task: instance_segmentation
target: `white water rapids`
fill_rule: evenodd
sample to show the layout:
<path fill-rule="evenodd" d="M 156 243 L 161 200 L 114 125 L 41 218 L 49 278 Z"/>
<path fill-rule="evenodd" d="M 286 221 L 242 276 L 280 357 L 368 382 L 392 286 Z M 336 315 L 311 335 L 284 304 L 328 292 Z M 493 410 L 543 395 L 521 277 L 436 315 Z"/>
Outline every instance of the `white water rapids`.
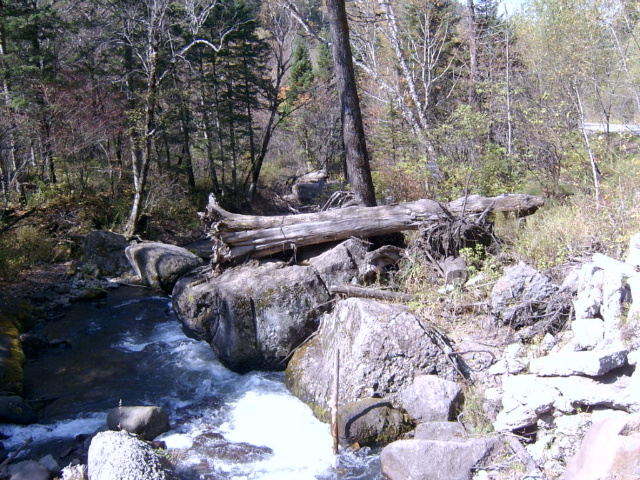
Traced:
<path fill-rule="evenodd" d="M 106 425 L 106 411 L 122 401 L 124 405 L 162 405 L 169 413 L 172 430 L 157 439 L 165 442 L 181 476 L 186 480 L 231 479 L 313 480 L 353 479 L 372 480 L 381 478 L 378 457 L 367 450 L 333 456 L 330 426 L 315 419 L 310 409 L 286 390 L 282 373 L 252 372 L 243 376 L 229 371 L 219 363 L 209 345 L 186 337 L 171 311 L 169 298 L 144 295 L 122 288 L 109 297 L 106 305 L 77 305 L 56 325 L 47 325 L 44 332 L 51 338 L 66 334 L 73 347 L 67 352 L 48 352 L 28 362 L 24 374 L 41 377 L 39 381 L 26 382 L 25 389 L 26 398 L 44 395 L 37 386 L 59 399 L 39 413 L 41 424 L 27 426 L 0 425 L 0 432 L 9 437 L 3 442 L 10 453 L 31 436 L 36 445 L 63 439 L 72 439 L 79 434 L 91 434 Z M 242 453 L 236 455 L 217 455 L 208 440 L 221 435 L 226 443 Z M 62 366 L 54 365 L 56 360 L 67 363 Z M 70 377 L 73 370 L 78 377 Z M 28 450 L 21 457 L 28 458 Z M 112 359 L 117 365 L 109 366 Z"/>

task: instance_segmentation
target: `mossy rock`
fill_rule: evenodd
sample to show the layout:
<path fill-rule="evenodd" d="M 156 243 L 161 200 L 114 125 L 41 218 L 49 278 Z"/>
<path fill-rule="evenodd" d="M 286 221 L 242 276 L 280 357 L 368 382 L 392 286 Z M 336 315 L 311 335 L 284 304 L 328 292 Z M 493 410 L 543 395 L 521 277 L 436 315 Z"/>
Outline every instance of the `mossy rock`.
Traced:
<path fill-rule="evenodd" d="M 34 327 L 36 319 L 36 312 L 32 305 L 27 300 L 19 300 L 21 301 L 12 302 L 5 304 L 0 311 L 0 317 L 10 321 L 18 330 L 21 334 L 30 330 Z"/>
<path fill-rule="evenodd" d="M 5 316 L 0 314 L 0 392 L 20 394 L 22 392 L 23 372 L 23 368 L 25 357 L 19 337 L 19 331 L 12 321 Z"/>
<path fill-rule="evenodd" d="M 107 294 L 107 291 L 101 288 L 93 287 L 92 288 L 88 288 L 84 290 L 79 294 L 72 299 L 73 302 L 88 302 L 106 298 Z"/>
<path fill-rule="evenodd" d="M 404 434 L 412 430 L 414 426 L 400 410 L 396 409 L 386 400 L 378 398 L 367 398 L 355 402 L 351 402 L 338 409 L 338 430 L 341 441 L 350 444 L 356 443 L 362 446 L 376 447 L 386 445 L 400 438 Z"/>

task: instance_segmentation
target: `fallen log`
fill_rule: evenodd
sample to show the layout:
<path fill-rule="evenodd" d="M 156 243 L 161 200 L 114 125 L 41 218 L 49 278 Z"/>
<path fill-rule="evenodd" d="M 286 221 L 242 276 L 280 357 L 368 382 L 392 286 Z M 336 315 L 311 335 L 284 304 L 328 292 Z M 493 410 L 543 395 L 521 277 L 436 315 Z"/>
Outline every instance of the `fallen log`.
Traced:
<path fill-rule="evenodd" d="M 337 285 L 328 287 L 331 294 L 340 294 L 348 296 L 388 301 L 404 302 L 408 302 L 415 299 L 415 296 L 404 293 L 363 287 L 352 285 Z"/>
<path fill-rule="evenodd" d="M 246 256 L 257 258 L 309 245 L 342 240 L 352 237 L 368 237 L 418 229 L 424 222 L 435 222 L 442 218 L 492 212 L 511 212 L 518 216 L 525 216 L 533 213 L 545 203 L 542 198 L 528 195 L 512 194 L 488 198 L 477 195 L 470 195 L 445 204 L 426 199 L 407 203 L 374 207 L 350 207 L 316 213 L 271 217 L 234 214 L 222 209 L 211 194 L 206 211 L 201 216 L 214 240 L 212 263 L 222 263 Z"/>

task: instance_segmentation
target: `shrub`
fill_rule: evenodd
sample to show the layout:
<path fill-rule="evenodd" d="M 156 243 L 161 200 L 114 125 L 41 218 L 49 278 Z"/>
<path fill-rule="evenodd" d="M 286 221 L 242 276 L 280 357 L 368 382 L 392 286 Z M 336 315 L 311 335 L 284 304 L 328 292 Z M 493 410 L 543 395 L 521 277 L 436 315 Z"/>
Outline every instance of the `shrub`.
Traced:
<path fill-rule="evenodd" d="M 39 262 L 52 260 L 53 252 L 53 243 L 42 230 L 33 226 L 23 226 L 6 232 L 0 239 L 0 277 L 4 279 L 9 279 L 16 275 L 20 270 L 33 266 Z"/>

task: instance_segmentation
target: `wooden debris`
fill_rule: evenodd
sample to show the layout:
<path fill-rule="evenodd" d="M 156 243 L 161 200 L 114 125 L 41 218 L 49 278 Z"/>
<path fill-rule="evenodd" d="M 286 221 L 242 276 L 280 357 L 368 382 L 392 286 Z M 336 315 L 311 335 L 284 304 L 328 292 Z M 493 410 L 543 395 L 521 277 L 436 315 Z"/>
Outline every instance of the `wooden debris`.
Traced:
<path fill-rule="evenodd" d="M 222 263 L 249 256 L 258 258 L 304 246 L 347 239 L 353 236 L 364 238 L 417 229 L 426 222 L 434 222 L 457 215 L 487 214 L 487 212 L 512 212 L 520 216 L 531 214 L 545 203 L 541 197 L 514 194 L 489 198 L 476 195 L 472 195 L 444 204 L 426 199 L 408 203 L 375 207 L 361 207 L 353 206 L 340 209 L 298 215 L 266 217 L 235 214 L 226 211 L 219 206 L 214 197 L 210 196 L 206 211 L 201 216 L 214 240 L 212 263 Z"/>
<path fill-rule="evenodd" d="M 407 302 L 413 300 L 414 296 L 409 294 L 391 291 L 368 288 L 351 285 L 340 285 L 338 286 L 331 286 L 329 289 L 330 293 L 335 294 L 340 294 L 352 297 L 356 297 L 365 298 L 388 301 Z"/>

